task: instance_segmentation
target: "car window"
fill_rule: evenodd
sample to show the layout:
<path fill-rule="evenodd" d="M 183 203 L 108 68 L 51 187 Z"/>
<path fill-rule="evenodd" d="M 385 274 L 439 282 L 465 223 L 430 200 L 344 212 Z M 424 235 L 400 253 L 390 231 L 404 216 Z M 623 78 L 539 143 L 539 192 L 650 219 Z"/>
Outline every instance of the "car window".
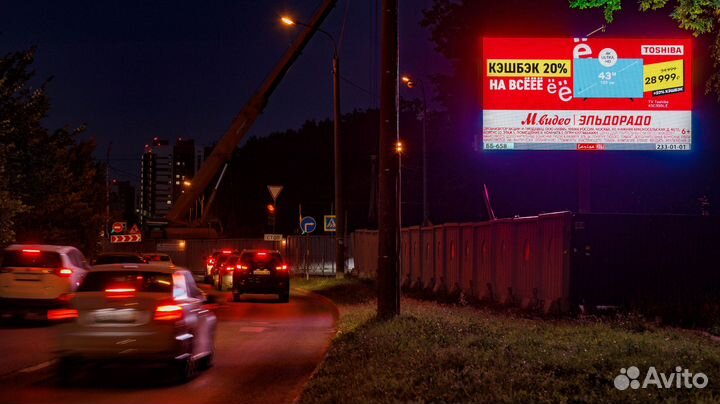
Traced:
<path fill-rule="evenodd" d="M 260 265 L 265 266 L 273 266 L 282 264 L 282 258 L 279 253 L 247 252 L 242 254 L 240 261 L 244 264 L 252 265 L 256 266 Z"/>
<path fill-rule="evenodd" d="M 232 266 L 236 265 L 237 262 L 239 257 L 237 256 L 230 256 L 227 260 L 226 266 Z"/>
<path fill-rule="evenodd" d="M 80 252 L 76 250 L 70 250 L 68 254 L 68 258 L 69 258 L 71 263 L 76 267 L 80 268 L 84 268 L 83 260 L 84 262 L 84 260 Z"/>
<path fill-rule="evenodd" d="M 154 261 L 169 262 L 171 258 L 167 255 L 151 254 L 147 254 L 143 256 L 150 261 Z"/>
<path fill-rule="evenodd" d="M 188 289 L 186 284 L 186 280 L 184 276 L 181 272 L 177 272 L 172 274 L 173 280 L 173 298 L 178 299 L 188 298 Z"/>
<path fill-rule="evenodd" d="M 104 291 L 109 288 L 126 287 L 134 288 L 138 292 L 153 292 L 170 293 L 173 289 L 173 279 L 170 274 L 147 271 L 90 271 L 79 287 L 77 292 L 93 292 Z"/>
<path fill-rule="evenodd" d="M 6 251 L 3 258 L 2 266 L 7 267 L 29 267 L 52 268 L 58 268 L 62 266 L 62 261 L 59 253 L 55 252 L 42 251 L 34 249 L 26 249 L 20 250 Z"/>
<path fill-rule="evenodd" d="M 184 272 L 184 275 L 186 283 L 190 297 L 197 298 L 202 298 L 202 292 L 197 286 L 194 279 L 190 273 L 188 272 Z"/>
<path fill-rule="evenodd" d="M 100 265 L 120 263 L 145 263 L 141 256 L 127 255 L 120 255 L 104 254 L 100 254 L 97 258 L 94 265 Z"/>

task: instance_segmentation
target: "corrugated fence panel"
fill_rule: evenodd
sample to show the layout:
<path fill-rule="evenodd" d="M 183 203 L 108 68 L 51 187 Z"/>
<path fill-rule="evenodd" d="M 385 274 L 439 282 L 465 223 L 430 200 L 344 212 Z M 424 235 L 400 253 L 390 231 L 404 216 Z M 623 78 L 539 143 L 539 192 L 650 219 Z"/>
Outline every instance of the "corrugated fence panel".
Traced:
<path fill-rule="evenodd" d="M 541 215 L 539 217 L 541 248 L 541 286 L 539 292 L 539 298 L 543 303 L 545 312 L 558 311 L 566 311 L 569 307 L 569 274 L 570 258 L 569 254 L 570 242 L 570 229 L 572 217 L 570 212 L 557 213 Z"/>
<path fill-rule="evenodd" d="M 454 223 L 444 225 L 445 229 L 445 259 L 443 267 L 445 268 L 445 283 L 448 291 L 453 292 L 460 290 L 461 247 L 460 226 Z"/>
<path fill-rule="evenodd" d="M 474 266 L 474 286 L 478 299 L 489 300 L 495 300 L 494 294 L 496 293 L 494 257 L 492 250 L 492 227 L 490 223 L 481 223 L 473 226 L 475 255 Z"/>
<path fill-rule="evenodd" d="M 520 300 L 521 306 L 526 308 L 536 304 L 539 284 L 539 280 L 537 276 L 539 274 L 538 221 L 536 217 L 514 219 L 515 223 L 516 233 L 515 263 L 513 278 L 513 291 L 516 298 Z"/>
<path fill-rule="evenodd" d="M 434 233 L 433 227 L 426 227 L 421 229 L 422 243 L 423 247 L 422 248 L 422 273 L 421 277 L 422 283 L 422 287 L 426 288 L 432 286 L 435 281 L 435 256 Z"/>
<path fill-rule="evenodd" d="M 474 224 L 463 224 L 460 229 L 462 242 L 461 255 L 461 272 L 460 281 L 461 291 L 467 295 L 472 296 L 477 296 L 478 291 L 475 286 L 477 279 L 474 269 L 476 256 Z"/>
<path fill-rule="evenodd" d="M 434 291 L 440 291 L 447 288 L 447 277 L 445 265 L 445 256 L 446 252 L 445 239 L 445 226 L 441 225 L 433 226 L 434 240 L 435 243 L 434 248 L 435 252 L 434 261 L 435 285 Z"/>
<path fill-rule="evenodd" d="M 423 251 L 420 227 L 412 227 L 410 230 L 411 258 L 410 256 L 411 266 L 411 286 L 416 286 L 422 284 L 421 280 L 422 266 L 423 261 L 422 256 Z"/>
<path fill-rule="evenodd" d="M 496 288 L 495 292 L 499 302 L 503 304 L 513 304 L 513 293 L 512 289 L 513 283 L 514 253 L 515 247 L 515 225 L 512 219 L 502 219 L 496 221 L 492 224 L 494 231 L 492 247 L 495 253 L 493 262 L 495 269 L 495 284 Z"/>
<path fill-rule="evenodd" d="M 412 270 L 411 249 L 410 234 L 410 229 L 406 228 L 401 230 L 401 249 L 402 253 L 401 258 L 401 267 L 400 282 L 401 284 L 408 283 L 408 285 L 411 280 Z"/>

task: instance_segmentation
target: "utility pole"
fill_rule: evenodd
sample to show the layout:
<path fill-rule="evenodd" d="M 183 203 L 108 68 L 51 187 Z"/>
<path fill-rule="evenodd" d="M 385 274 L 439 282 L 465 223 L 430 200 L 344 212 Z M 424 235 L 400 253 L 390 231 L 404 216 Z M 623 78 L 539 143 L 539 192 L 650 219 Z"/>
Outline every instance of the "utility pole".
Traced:
<path fill-rule="evenodd" d="M 345 267 L 345 217 L 343 191 L 342 164 L 341 120 L 340 95 L 340 61 L 337 47 L 335 45 L 333 59 L 333 76 L 334 98 L 334 160 L 335 182 L 335 206 L 336 228 L 335 236 L 336 238 L 336 278 L 340 279 L 344 277 Z"/>
<path fill-rule="evenodd" d="M 105 223 L 103 233 L 108 244 L 110 240 L 109 228 L 110 212 L 110 182 L 109 178 L 110 162 L 110 157 L 112 145 L 112 141 L 110 141 L 106 153 L 106 202 Z"/>
<path fill-rule="evenodd" d="M 381 21 L 381 48 L 380 109 L 378 224 L 378 299 L 377 316 L 381 319 L 389 319 L 400 314 L 399 261 L 398 197 L 396 190 L 399 171 L 399 154 L 395 151 L 399 140 L 398 133 L 398 0 L 382 0 Z"/>

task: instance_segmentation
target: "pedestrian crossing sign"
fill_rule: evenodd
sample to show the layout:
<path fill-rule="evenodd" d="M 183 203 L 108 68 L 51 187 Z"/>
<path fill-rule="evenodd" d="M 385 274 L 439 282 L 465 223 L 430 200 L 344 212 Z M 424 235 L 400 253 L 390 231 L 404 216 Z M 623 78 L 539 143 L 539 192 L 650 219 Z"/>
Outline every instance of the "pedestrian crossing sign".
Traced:
<path fill-rule="evenodd" d="M 327 232 L 335 232 L 336 230 L 337 225 L 336 216 L 334 215 L 324 215 L 324 231 Z"/>

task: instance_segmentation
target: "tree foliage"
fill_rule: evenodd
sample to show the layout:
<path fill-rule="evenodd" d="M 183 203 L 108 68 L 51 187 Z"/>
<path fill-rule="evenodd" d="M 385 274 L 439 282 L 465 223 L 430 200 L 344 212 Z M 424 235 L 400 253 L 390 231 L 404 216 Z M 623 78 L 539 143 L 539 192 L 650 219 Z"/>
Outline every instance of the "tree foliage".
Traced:
<path fill-rule="evenodd" d="M 41 124 L 50 110 L 50 102 L 46 92 L 49 79 L 33 87 L 35 73 L 31 68 L 34 58 L 34 48 L 24 52 L 9 53 L 0 60 L 0 171 L 0 208 L 6 206 L 10 209 L 0 217 L 0 224 L 3 237 L 0 243 L 12 242 L 16 232 L 19 241 L 72 244 L 86 249 L 93 244 L 98 233 L 103 203 L 104 187 L 103 178 L 104 168 L 93 159 L 95 145 L 93 140 L 79 140 L 78 135 L 83 132 L 84 127 L 73 129 L 61 128 L 51 132 Z"/>
<path fill-rule="evenodd" d="M 715 34 L 714 42 L 711 48 L 711 57 L 713 61 L 713 71 L 706 84 L 706 93 L 714 92 L 720 102 L 720 0 L 675 0 L 673 4 L 673 9 L 670 15 L 672 19 L 678 22 L 680 28 L 691 32 L 695 36 L 706 34 Z M 570 7 L 580 9 L 603 8 L 606 21 L 610 24 L 614 18 L 614 13 L 621 10 L 621 0 L 570 0 Z M 668 0 L 641 0 L 638 2 L 640 11 L 657 10 L 665 8 L 671 2 Z"/>

